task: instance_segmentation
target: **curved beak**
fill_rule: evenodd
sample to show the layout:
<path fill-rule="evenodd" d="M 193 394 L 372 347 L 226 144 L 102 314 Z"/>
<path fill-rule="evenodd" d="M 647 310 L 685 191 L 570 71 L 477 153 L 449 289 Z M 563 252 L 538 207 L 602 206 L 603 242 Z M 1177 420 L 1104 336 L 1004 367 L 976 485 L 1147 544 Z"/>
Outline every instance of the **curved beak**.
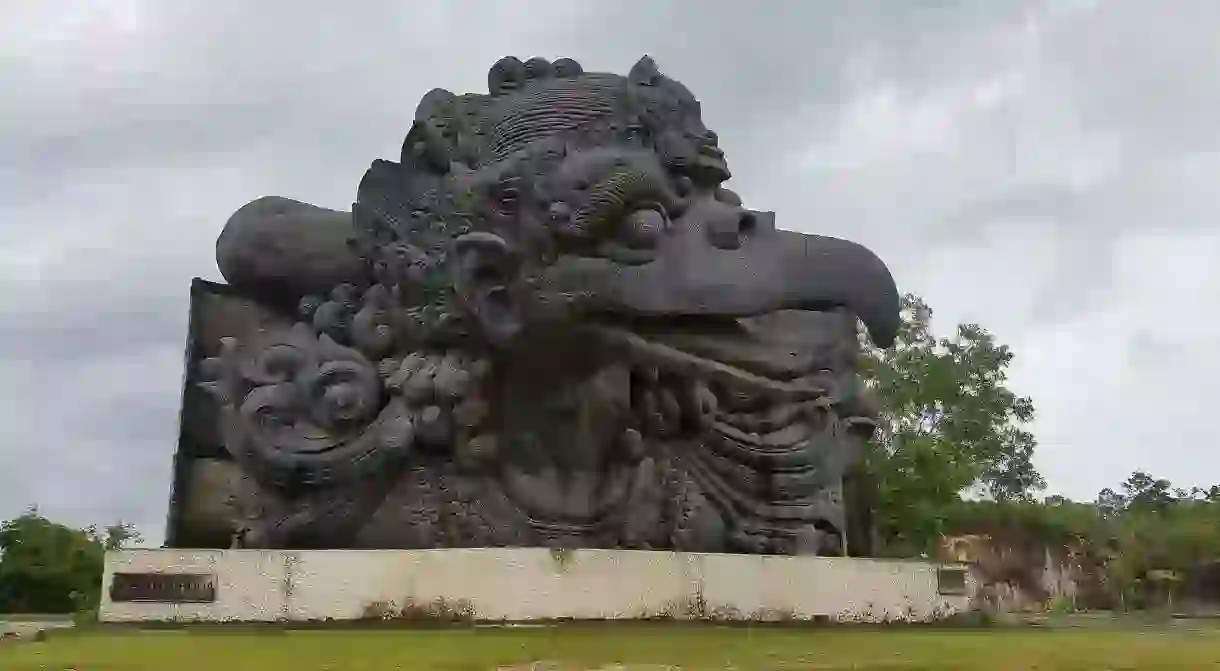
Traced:
<path fill-rule="evenodd" d="M 548 284 L 561 291 L 584 293 L 593 312 L 632 317 L 747 317 L 783 310 L 826 311 L 843 308 L 863 321 L 873 342 L 882 348 L 893 344 L 900 324 L 900 297 L 890 270 L 873 252 L 859 244 L 844 239 L 774 229 L 774 214 L 748 211 L 721 204 L 694 208 L 675 224 L 675 230 L 661 242 L 655 261 L 641 265 L 620 265 L 602 258 L 566 257 L 547 274 Z M 740 239 L 734 244 L 724 243 L 726 217 Z M 749 230 L 737 231 L 744 212 L 748 216 Z"/>

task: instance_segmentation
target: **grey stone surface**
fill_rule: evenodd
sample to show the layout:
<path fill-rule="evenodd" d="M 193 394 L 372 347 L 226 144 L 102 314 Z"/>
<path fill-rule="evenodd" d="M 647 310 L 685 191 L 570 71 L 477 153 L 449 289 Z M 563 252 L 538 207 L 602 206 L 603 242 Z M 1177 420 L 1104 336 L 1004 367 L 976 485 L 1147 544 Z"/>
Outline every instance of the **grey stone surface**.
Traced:
<path fill-rule="evenodd" d="M 364 262 L 348 243 L 354 236 L 350 213 L 339 212 L 281 197 L 263 197 L 249 203 L 236 211 L 224 226 L 216 245 L 217 265 L 226 281 L 255 295 L 268 292 L 284 293 L 297 297 L 310 293 L 324 292 L 342 282 L 361 278 L 367 271 Z"/>
<path fill-rule="evenodd" d="M 183 436 L 171 514 L 170 543 L 272 547 L 391 548 L 529 545 L 778 553 L 839 553 L 845 536 L 842 478 L 872 431 L 875 409 L 854 373 L 858 317 L 876 343 L 889 345 L 898 325 L 898 293 L 887 267 L 870 251 L 849 241 L 776 229 L 774 214 L 750 210 L 723 184 L 731 175 L 715 134 L 703 125 L 697 100 L 646 56 L 625 76 L 585 72 L 573 61 L 502 59 L 490 69 L 488 95 L 457 95 L 438 88 L 424 95 L 397 162 L 375 160 L 360 183 L 350 219 L 303 205 L 238 211 L 218 243 L 218 260 L 231 287 L 196 283 Z M 301 296 L 295 312 L 284 305 L 285 296 Z"/>

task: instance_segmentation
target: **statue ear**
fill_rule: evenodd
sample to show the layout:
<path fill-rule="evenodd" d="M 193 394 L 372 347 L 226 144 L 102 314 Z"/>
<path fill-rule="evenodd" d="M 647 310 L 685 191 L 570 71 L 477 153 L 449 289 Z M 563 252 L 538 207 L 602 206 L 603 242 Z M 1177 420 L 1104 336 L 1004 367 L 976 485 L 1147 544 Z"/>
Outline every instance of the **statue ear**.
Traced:
<path fill-rule="evenodd" d="M 506 241 L 499 236 L 484 232 L 474 232 L 456 238 L 449 264 L 457 300 L 468 316 L 492 345 L 505 345 L 521 330 L 522 322 L 511 288 L 519 270 L 518 259 Z"/>

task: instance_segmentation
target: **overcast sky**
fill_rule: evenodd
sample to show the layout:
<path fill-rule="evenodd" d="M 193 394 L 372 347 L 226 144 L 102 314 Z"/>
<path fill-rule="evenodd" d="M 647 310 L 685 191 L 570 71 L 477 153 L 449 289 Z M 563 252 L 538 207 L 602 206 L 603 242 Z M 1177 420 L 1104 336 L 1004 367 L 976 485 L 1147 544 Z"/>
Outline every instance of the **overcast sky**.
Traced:
<path fill-rule="evenodd" d="M 421 95 L 433 87 L 484 93 L 488 66 L 504 55 L 574 57 L 589 70 L 625 73 L 645 52 L 694 91 L 731 160 L 736 190 L 755 208 L 776 210 L 781 227 L 848 237 L 872 247 L 889 263 L 902 289 L 922 294 L 935 310 L 938 333 L 977 320 L 1016 351 L 1011 385 L 1037 405 L 1038 464 L 1054 491 L 1085 500 L 1139 468 L 1186 486 L 1220 484 L 1220 451 L 1208 422 L 1220 398 L 1220 226 L 1220 1 L 1186 0 L 897 2 L 777 0 L 682 2 L 490 2 L 150 0 L 4 2 L 0 14 L 0 441 L 0 520 L 36 502 L 47 515 L 77 524 L 130 520 L 159 542 L 167 499 L 182 372 L 189 282 L 194 275 L 217 280 L 212 243 L 229 214 L 252 198 L 273 194 L 346 210 L 370 160 L 395 157 Z"/>

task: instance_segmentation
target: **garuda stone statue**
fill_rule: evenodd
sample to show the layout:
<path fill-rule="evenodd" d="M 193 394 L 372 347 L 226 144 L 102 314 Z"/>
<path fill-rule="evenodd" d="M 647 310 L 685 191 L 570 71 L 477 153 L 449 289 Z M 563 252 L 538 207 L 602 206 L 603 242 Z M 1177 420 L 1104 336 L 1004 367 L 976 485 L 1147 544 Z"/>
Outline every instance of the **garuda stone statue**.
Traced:
<path fill-rule="evenodd" d="M 625 76 L 584 72 L 576 61 L 506 58 L 489 69 L 487 95 L 457 95 L 438 88 L 424 95 L 397 162 L 375 160 L 360 183 L 350 215 L 279 198 L 260 198 L 233 215 L 217 242 L 217 260 L 228 286 L 196 282 L 257 318 L 193 324 L 184 421 L 209 423 L 222 450 L 209 457 L 180 448 L 178 472 L 170 545 L 223 528 L 237 546 L 265 548 L 405 548 L 535 546 L 794 554 L 841 553 L 845 540 L 841 480 L 874 428 L 875 411 L 854 371 L 858 322 L 881 347 L 891 344 L 899 322 L 899 297 L 890 271 L 871 251 L 849 241 L 776 229 L 773 213 L 750 210 L 723 184 L 731 174 L 691 92 L 645 57 Z"/>

